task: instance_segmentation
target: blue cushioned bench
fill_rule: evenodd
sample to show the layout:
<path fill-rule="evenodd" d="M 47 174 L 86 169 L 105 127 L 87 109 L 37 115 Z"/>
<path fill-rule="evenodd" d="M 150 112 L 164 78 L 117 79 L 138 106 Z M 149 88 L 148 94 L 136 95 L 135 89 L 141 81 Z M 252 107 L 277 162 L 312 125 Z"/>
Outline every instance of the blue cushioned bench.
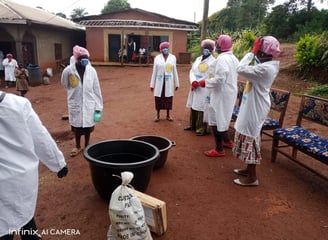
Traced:
<path fill-rule="evenodd" d="M 272 132 L 274 129 L 281 128 L 283 124 L 284 119 L 288 104 L 290 96 L 290 92 L 288 91 L 272 87 L 270 90 L 270 94 L 271 106 L 270 111 L 262 127 L 261 135 L 262 134 L 263 134 L 272 138 L 273 137 L 273 133 Z"/>
<path fill-rule="evenodd" d="M 297 150 L 323 163 L 328 165 L 328 140 L 326 137 L 318 135 L 318 128 L 306 128 L 304 123 L 308 121 L 326 127 L 328 126 L 328 99 L 307 95 L 303 95 L 301 101 L 300 108 L 295 126 L 290 126 L 273 130 L 272 154 L 271 161 L 275 162 L 278 153 L 282 154 L 297 163 L 311 171 L 328 180 L 328 176 L 324 176 L 313 169 L 297 158 Z M 292 148 L 292 151 L 282 150 L 285 148 Z M 328 128 L 323 131 L 320 133 L 327 132 Z"/>
<path fill-rule="evenodd" d="M 282 127 L 289 100 L 290 96 L 290 92 L 288 91 L 272 87 L 270 90 L 270 96 L 271 106 L 270 111 L 262 127 L 261 133 L 272 138 L 273 137 L 272 130 Z M 238 85 L 237 83 L 238 88 L 237 97 L 236 103 L 233 110 L 230 128 L 234 128 L 233 126 L 238 116 L 239 110 L 243 95 L 244 90 L 246 85 L 245 81 L 238 80 Z"/>

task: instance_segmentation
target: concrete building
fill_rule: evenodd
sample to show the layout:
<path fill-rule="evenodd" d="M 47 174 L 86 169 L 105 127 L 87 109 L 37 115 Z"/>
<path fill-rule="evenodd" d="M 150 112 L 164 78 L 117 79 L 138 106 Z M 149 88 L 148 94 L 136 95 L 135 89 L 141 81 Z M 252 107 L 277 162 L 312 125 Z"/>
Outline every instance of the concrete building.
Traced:
<path fill-rule="evenodd" d="M 73 22 L 58 16 L 45 10 L 22 5 L 12 1 L 6 0 L 0 0 L 0 49 L 6 54 L 11 52 L 19 63 L 38 65 L 43 70 L 49 67 L 56 69 L 57 65 L 67 60 L 72 54 L 72 47 L 76 44 L 85 45 L 85 31 L 84 27 Z"/>
<path fill-rule="evenodd" d="M 124 47 L 128 50 L 128 43 L 131 38 L 136 44 L 136 49 L 143 48 L 152 52 L 152 56 L 158 54 L 160 42 L 165 41 L 170 42 L 170 52 L 176 55 L 178 62 L 181 63 L 190 60 L 190 54 L 187 53 L 187 39 L 188 33 L 199 30 L 198 24 L 186 21 L 171 18 L 151 12 L 146 11 L 136 8 L 132 8 L 125 10 L 117 11 L 105 14 L 88 16 L 75 20 L 81 25 L 85 27 L 86 31 L 86 45 L 89 51 L 92 52 L 92 60 L 103 62 L 119 61 L 118 53 L 119 49 Z"/>

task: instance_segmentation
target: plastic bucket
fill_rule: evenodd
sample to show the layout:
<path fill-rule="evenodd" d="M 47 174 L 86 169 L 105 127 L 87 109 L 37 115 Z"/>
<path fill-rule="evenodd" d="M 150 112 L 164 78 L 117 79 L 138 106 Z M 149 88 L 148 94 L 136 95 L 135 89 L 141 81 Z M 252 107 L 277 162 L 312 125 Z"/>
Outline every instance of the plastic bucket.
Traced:
<path fill-rule="evenodd" d="M 28 72 L 29 76 L 28 77 L 29 81 L 29 85 L 32 86 L 37 86 L 41 84 L 42 84 L 42 78 L 40 68 L 38 65 L 34 65 L 30 64 L 27 67 Z"/>
<path fill-rule="evenodd" d="M 127 171 L 133 172 L 134 176 L 130 184 L 137 190 L 142 192 L 146 191 L 151 178 L 151 174 L 155 163 L 159 158 L 159 150 L 154 146 L 146 142 L 134 140 L 108 140 L 89 145 L 84 151 L 84 158 L 88 161 L 91 172 L 92 181 L 95 188 L 100 196 L 107 201 L 110 200 L 111 194 L 121 183 L 121 179 L 112 175 L 116 175 L 120 176 L 120 172 Z"/>
<path fill-rule="evenodd" d="M 164 137 L 153 135 L 143 135 L 139 136 L 136 136 L 130 139 L 133 140 L 137 140 L 149 143 L 155 146 L 159 149 L 160 154 L 160 158 L 159 159 L 155 164 L 154 169 L 158 169 L 162 167 L 163 167 L 167 160 L 168 152 L 171 147 L 176 145 L 176 143 Z"/>

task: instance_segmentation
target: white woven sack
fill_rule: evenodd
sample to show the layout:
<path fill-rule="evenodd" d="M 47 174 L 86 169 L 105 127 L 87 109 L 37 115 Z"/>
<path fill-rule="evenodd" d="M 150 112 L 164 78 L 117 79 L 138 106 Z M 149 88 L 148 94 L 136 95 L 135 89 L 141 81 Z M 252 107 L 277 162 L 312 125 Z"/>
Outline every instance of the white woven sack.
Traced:
<path fill-rule="evenodd" d="M 107 240 L 152 240 L 151 234 L 146 222 L 144 210 L 140 201 L 138 197 L 134 194 L 133 190 L 128 186 L 133 178 L 133 172 L 121 172 L 122 184 L 115 189 L 111 196 L 109 207 L 109 215 L 111 224 L 108 231 L 107 236 Z"/>

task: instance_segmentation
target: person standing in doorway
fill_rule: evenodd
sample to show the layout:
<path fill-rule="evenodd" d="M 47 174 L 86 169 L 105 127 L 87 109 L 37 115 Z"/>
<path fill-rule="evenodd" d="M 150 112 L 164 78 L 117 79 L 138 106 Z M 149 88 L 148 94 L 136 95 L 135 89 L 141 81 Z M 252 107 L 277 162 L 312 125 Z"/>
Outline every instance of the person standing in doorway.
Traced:
<path fill-rule="evenodd" d="M 128 58 L 128 62 L 132 62 L 136 59 L 134 59 L 136 54 L 136 44 L 133 38 L 130 38 L 128 44 L 128 52 L 127 50 Z"/>
<path fill-rule="evenodd" d="M 15 74 L 14 75 L 15 70 L 18 66 L 17 61 L 14 59 L 12 54 L 10 53 L 8 53 L 2 63 L 4 67 L 5 75 L 5 80 L 6 86 L 4 87 L 8 88 L 10 85 L 10 83 L 15 84 L 16 81 Z"/>
<path fill-rule="evenodd" d="M 86 49 L 77 45 L 73 49 L 73 55 L 75 59 L 75 64 L 71 64 L 63 70 L 61 78 L 61 84 L 67 91 L 67 97 L 69 117 L 71 128 L 75 135 L 75 146 L 71 151 L 71 156 L 73 157 L 77 155 L 82 151 L 81 142 L 81 136 L 84 135 L 84 146 L 89 146 L 90 136 L 94 129 L 95 123 L 100 121 L 103 109 L 103 101 L 98 76 L 94 67 L 90 64 L 89 59 L 90 55 L 87 49 Z"/>
<path fill-rule="evenodd" d="M 275 79 L 279 72 L 279 61 L 273 60 L 273 57 L 278 57 L 280 54 L 280 44 L 278 40 L 272 36 L 266 36 L 255 39 L 252 51 L 244 56 L 237 67 L 238 74 L 247 80 L 240 108 L 235 125 L 235 144 L 233 148 L 233 154 L 243 162 L 247 164 L 246 169 L 234 169 L 234 173 L 245 178 L 245 179 L 238 178 L 234 180 L 235 184 L 243 186 L 258 186 L 259 184 L 256 171 L 256 167 L 261 161 L 260 135 L 263 124 L 270 110 L 271 103 L 270 98 L 270 89 Z M 250 64 L 254 61 L 259 63 L 255 65 Z"/>
<path fill-rule="evenodd" d="M 228 132 L 232 114 L 237 95 L 237 73 L 236 68 L 239 62 L 231 50 L 233 43 L 231 37 L 227 35 L 220 35 L 217 41 L 217 46 L 219 55 L 216 60 L 214 73 L 212 78 L 200 80 L 199 85 L 202 87 L 206 87 L 210 92 L 210 105 L 208 110 L 209 112 L 208 116 L 209 116 L 208 124 L 212 127 L 213 137 L 214 135 L 215 148 L 214 148 L 203 153 L 209 157 L 224 157 L 225 155 L 224 147 L 232 148 L 233 144 L 231 140 Z"/>
<path fill-rule="evenodd" d="M 159 122 L 160 118 L 160 110 L 165 109 L 166 111 L 166 120 L 173 121 L 170 115 L 170 110 L 172 110 L 173 102 L 174 91 L 177 91 L 179 87 L 179 79 L 176 64 L 176 59 L 175 55 L 169 53 L 169 42 L 162 42 L 159 47 L 161 53 L 156 56 L 154 61 L 152 75 L 150 83 L 150 90 L 152 91 L 155 98 L 155 106 L 157 114 L 153 122 Z"/>

